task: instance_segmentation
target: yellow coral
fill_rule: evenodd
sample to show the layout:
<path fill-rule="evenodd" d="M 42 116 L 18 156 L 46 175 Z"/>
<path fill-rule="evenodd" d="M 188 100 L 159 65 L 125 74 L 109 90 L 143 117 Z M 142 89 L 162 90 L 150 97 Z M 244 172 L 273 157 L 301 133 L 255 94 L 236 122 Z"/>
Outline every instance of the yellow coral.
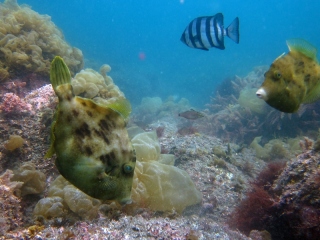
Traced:
<path fill-rule="evenodd" d="M 112 78 L 106 74 L 112 69 L 109 65 L 105 64 L 101 68 L 99 73 L 94 70 L 89 68 L 82 70 L 78 73 L 75 76 L 72 80 L 71 84 L 72 84 L 75 95 L 83 96 L 87 98 L 92 98 L 96 103 L 103 104 L 107 105 L 112 102 L 118 101 L 120 99 L 124 99 L 125 97 L 118 87 L 113 82 Z"/>
<path fill-rule="evenodd" d="M 43 192 L 45 188 L 46 184 L 46 178 L 45 174 L 40 171 L 36 170 L 36 166 L 33 163 L 29 162 L 25 162 L 18 170 L 14 171 L 14 175 L 12 179 L 12 180 L 20 182 L 23 182 L 22 188 L 20 190 L 21 196 L 24 196 L 30 194 L 38 194 Z"/>
<path fill-rule="evenodd" d="M 36 205 L 33 213 L 35 218 L 39 220 L 44 219 L 49 219 L 53 217 L 62 217 L 71 211 L 76 214 L 85 219 L 92 219 L 97 217 L 99 208 L 101 201 L 93 198 L 87 195 L 78 189 L 66 180 L 60 175 L 52 182 L 47 197 L 40 200 Z"/>
<path fill-rule="evenodd" d="M 7 150 L 11 151 L 15 151 L 14 150 L 19 148 L 22 147 L 25 141 L 24 140 L 21 136 L 17 135 L 11 135 L 10 134 L 9 139 L 4 146 Z"/>
<path fill-rule="evenodd" d="M 38 72 L 44 74 L 49 74 L 50 62 L 56 54 L 64 58 L 72 73 L 78 72 L 83 66 L 83 58 L 82 53 L 79 49 L 73 48 L 65 41 L 62 33 L 51 20 L 50 16 L 46 15 L 40 15 L 27 6 L 19 6 L 16 0 L 7 0 L 0 5 L 0 20 L 1 24 L 0 29 L 0 81 L 7 79 L 11 74 L 15 74 L 22 70 L 32 72 Z"/>

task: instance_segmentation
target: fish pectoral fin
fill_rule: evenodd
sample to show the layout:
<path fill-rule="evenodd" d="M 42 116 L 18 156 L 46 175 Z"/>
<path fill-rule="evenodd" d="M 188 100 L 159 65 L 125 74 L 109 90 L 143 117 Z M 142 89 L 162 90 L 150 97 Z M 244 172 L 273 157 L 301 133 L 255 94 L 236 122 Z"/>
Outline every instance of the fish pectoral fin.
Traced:
<path fill-rule="evenodd" d="M 50 140 L 51 144 L 50 142 L 50 147 L 46 154 L 45 154 L 44 158 L 49 158 L 53 156 L 54 153 L 55 155 L 55 147 L 54 149 L 55 137 L 54 133 L 55 125 L 56 121 L 53 121 L 51 127 Z"/>
<path fill-rule="evenodd" d="M 129 116 L 131 112 L 131 106 L 130 102 L 126 99 L 120 99 L 112 103 L 106 105 L 106 107 L 107 107 L 117 112 L 125 119 L 127 119 Z"/>

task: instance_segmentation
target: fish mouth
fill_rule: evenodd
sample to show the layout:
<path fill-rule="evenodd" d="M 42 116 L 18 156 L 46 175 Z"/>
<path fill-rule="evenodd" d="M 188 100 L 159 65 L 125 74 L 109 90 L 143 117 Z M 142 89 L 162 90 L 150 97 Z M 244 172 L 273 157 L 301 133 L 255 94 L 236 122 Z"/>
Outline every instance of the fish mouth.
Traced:
<path fill-rule="evenodd" d="M 264 88 L 259 88 L 256 93 L 256 96 L 261 99 L 266 100 L 267 100 L 267 94 Z"/>

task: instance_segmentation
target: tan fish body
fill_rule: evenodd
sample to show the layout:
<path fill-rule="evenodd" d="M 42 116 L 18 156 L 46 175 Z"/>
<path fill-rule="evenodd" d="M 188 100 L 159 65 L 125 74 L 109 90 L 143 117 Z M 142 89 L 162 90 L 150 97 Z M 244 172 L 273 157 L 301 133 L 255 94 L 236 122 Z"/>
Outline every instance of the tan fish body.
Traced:
<path fill-rule="evenodd" d="M 196 119 L 204 117 L 205 115 L 200 112 L 196 111 L 192 109 L 189 110 L 181 113 L 179 113 L 179 116 L 183 117 L 190 120 L 196 120 Z"/>
<path fill-rule="evenodd" d="M 59 102 L 55 116 L 55 120 L 52 127 L 52 145 L 46 156 L 49 157 L 56 152 L 56 165 L 61 175 L 78 188 L 92 197 L 104 200 L 117 200 L 122 203 L 130 201 L 131 190 L 136 157 L 127 133 L 124 116 L 128 116 L 131 109 L 129 103 L 125 100 L 106 106 L 100 105 L 89 99 L 74 96 L 72 86 L 70 82 L 71 78 L 69 71 L 62 58 L 56 56 L 51 65 L 50 79 L 55 92 L 59 98 Z"/>
<path fill-rule="evenodd" d="M 258 97 L 266 101 L 266 103 L 280 111 L 290 113 L 296 112 L 301 104 L 306 103 L 312 103 L 320 98 L 320 67 L 316 59 L 317 49 L 303 39 L 293 39 L 286 42 L 289 48 L 289 53 L 285 55 L 282 55 L 275 60 L 271 65 L 269 69 L 265 74 L 265 79 L 262 85 L 256 93 Z"/>

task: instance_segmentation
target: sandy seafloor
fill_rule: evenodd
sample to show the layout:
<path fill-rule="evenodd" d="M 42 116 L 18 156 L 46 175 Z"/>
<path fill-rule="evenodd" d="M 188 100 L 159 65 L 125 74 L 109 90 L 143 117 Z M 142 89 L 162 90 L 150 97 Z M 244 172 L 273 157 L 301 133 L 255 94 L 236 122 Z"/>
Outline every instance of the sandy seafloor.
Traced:
<path fill-rule="evenodd" d="M 130 215 L 120 211 L 114 219 L 102 215 L 98 218 L 90 221 L 82 221 L 78 218 L 76 222 L 60 219 L 48 223 L 36 231 L 31 231 L 29 227 L 35 224 L 32 218 L 32 211 L 38 200 L 46 195 L 46 191 L 52 182 L 58 175 L 53 159 L 43 159 L 49 145 L 49 122 L 43 118 L 43 113 L 53 111 L 52 107 L 57 101 L 50 84 L 33 91 L 26 96 L 24 100 L 29 104 L 29 110 L 12 117 L 1 119 L 1 130 L 2 139 L 8 139 L 9 135 L 15 134 L 19 135 L 26 140 L 22 147 L 12 152 L 8 151 L 1 144 L 1 160 L 0 171 L 3 172 L 7 169 L 14 169 L 24 162 L 32 161 L 40 171 L 46 174 L 47 186 L 44 193 L 36 195 L 29 195 L 17 199 L 20 201 L 21 211 L 13 214 L 16 224 L 8 228 L 1 239 L 86 239 L 248 239 L 238 231 L 230 230 L 224 222 L 237 204 L 243 197 L 249 182 L 263 167 L 266 163 L 254 157 L 254 152 L 248 148 L 236 153 L 236 145 L 230 144 L 233 158 L 237 162 L 246 161 L 253 165 L 253 171 L 249 174 L 227 161 L 225 166 L 218 167 L 213 164 L 214 155 L 212 150 L 214 146 L 220 146 L 227 151 L 227 144 L 215 137 L 200 133 L 183 136 L 177 134 L 177 125 L 182 121 L 187 121 L 176 116 L 168 116 L 149 124 L 147 130 L 154 130 L 161 125 L 165 129 L 159 140 L 163 151 L 174 154 L 176 161 L 175 165 L 189 173 L 197 188 L 203 195 L 203 200 L 201 204 L 190 207 L 184 211 L 182 215 L 175 213 L 161 213 L 153 212 L 147 209 L 141 209 Z M 240 176 L 244 184 L 240 191 L 237 187 L 237 180 Z"/>

